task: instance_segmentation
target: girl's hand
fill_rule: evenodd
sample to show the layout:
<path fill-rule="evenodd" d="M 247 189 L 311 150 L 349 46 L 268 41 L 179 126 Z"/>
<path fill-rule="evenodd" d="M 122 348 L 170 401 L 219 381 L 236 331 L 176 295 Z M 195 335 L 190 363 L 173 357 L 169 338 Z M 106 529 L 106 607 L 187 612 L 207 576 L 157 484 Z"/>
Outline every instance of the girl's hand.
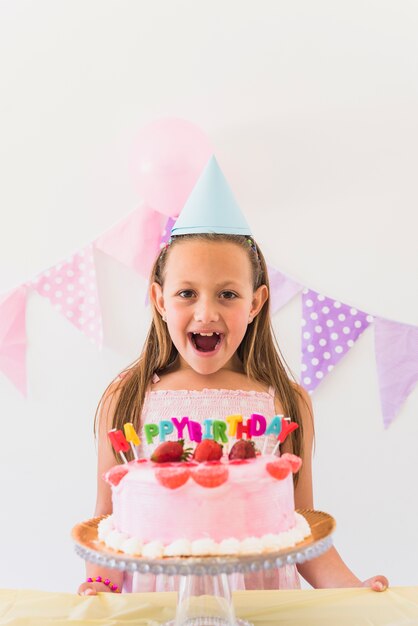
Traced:
<path fill-rule="evenodd" d="M 102 582 L 84 582 L 79 586 L 78 591 L 78 595 L 97 595 L 98 592 L 105 592 L 112 593 L 112 590 L 106 585 Z"/>
<path fill-rule="evenodd" d="M 379 575 L 370 578 L 364 581 L 361 586 L 366 587 L 370 587 L 373 591 L 380 592 L 384 591 L 388 588 L 389 584 L 388 580 L 385 576 Z"/>

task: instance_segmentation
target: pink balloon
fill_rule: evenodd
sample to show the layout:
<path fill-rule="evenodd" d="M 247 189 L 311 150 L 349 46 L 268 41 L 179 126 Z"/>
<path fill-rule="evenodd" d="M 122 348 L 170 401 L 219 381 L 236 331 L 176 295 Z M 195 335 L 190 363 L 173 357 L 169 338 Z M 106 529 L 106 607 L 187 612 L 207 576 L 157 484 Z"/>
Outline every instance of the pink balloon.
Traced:
<path fill-rule="evenodd" d="M 177 218 L 179 214 L 206 164 L 213 153 L 213 149 L 206 134 L 199 128 L 190 122 L 181 119 L 171 118 L 163 118 L 148 124 L 138 135 L 133 163 L 135 182 L 142 199 L 155 210 L 168 216 Z"/>

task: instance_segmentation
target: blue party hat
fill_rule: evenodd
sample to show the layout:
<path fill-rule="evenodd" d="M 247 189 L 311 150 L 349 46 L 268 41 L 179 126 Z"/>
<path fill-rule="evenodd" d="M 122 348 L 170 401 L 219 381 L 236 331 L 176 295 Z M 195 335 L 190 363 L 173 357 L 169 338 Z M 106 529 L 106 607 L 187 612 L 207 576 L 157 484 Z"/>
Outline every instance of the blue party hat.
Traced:
<path fill-rule="evenodd" d="M 215 158 L 212 156 L 198 180 L 171 231 L 172 235 L 183 235 L 197 233 L 208 233 L 242 235 L 251 235 L 251 231 Z"/>

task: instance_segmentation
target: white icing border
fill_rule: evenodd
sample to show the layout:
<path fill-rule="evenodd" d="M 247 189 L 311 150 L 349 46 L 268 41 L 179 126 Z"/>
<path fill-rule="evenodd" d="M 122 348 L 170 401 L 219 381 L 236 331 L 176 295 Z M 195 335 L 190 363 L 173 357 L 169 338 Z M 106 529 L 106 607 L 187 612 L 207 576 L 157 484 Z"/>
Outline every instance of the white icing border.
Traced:
<path fill-rule="evenodd" d="M 112 516 L 107 517 L 99 522 L 98 529 L 98 538 L 109 548 L 134 556 L 142 556 L 146 558 L 152 558 L 190 556 L 211 556 L 245 554 L 259 554 L 265 552 L 276 551 L 292 547 L 310 535 L 311 531 L 309 524 L 302 515 L 295 513 L 296 524 L 292 529 L 278 534 L 267 534 L 261 537 L 249 537 L 241 541 L 231 537 L 218 543 L 209 538 L 195 540 L 191 542 L 186 539 L 179 539 L 166 546 L 160 541 L 153 541 L 143 544 L 139 539 L 120 532 L 115 529 Z"/>

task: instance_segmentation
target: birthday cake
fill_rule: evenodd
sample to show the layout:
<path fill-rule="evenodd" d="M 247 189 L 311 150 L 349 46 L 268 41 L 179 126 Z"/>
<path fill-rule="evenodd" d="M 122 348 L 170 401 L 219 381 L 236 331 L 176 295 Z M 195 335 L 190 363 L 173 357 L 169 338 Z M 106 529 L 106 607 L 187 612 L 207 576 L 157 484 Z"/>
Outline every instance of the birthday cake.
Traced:
<path fill-rule="evenodd" d="M 191 458 L 187 459 L 187 451 L 183 451 L 183 441 L 162 443 L 156 450 L 150 459 L 139 459 L 111 468 L 104 477 L 112 488 L 113 514 L 99 522 L 98 537 L 108 548 L 128 554 L 148 558 L 251 554 L 278 550 L 293 546 L 310 535 L 310 528 L 304 517 L 295 512 L 294 500 L 293 475 L 301 467 L 301 458 L 291 454 L 258 454 L 253 442 L 243 439 L 237 441 L 227 455 L 215 440 L 206 439 L 197 445 Z"/>

